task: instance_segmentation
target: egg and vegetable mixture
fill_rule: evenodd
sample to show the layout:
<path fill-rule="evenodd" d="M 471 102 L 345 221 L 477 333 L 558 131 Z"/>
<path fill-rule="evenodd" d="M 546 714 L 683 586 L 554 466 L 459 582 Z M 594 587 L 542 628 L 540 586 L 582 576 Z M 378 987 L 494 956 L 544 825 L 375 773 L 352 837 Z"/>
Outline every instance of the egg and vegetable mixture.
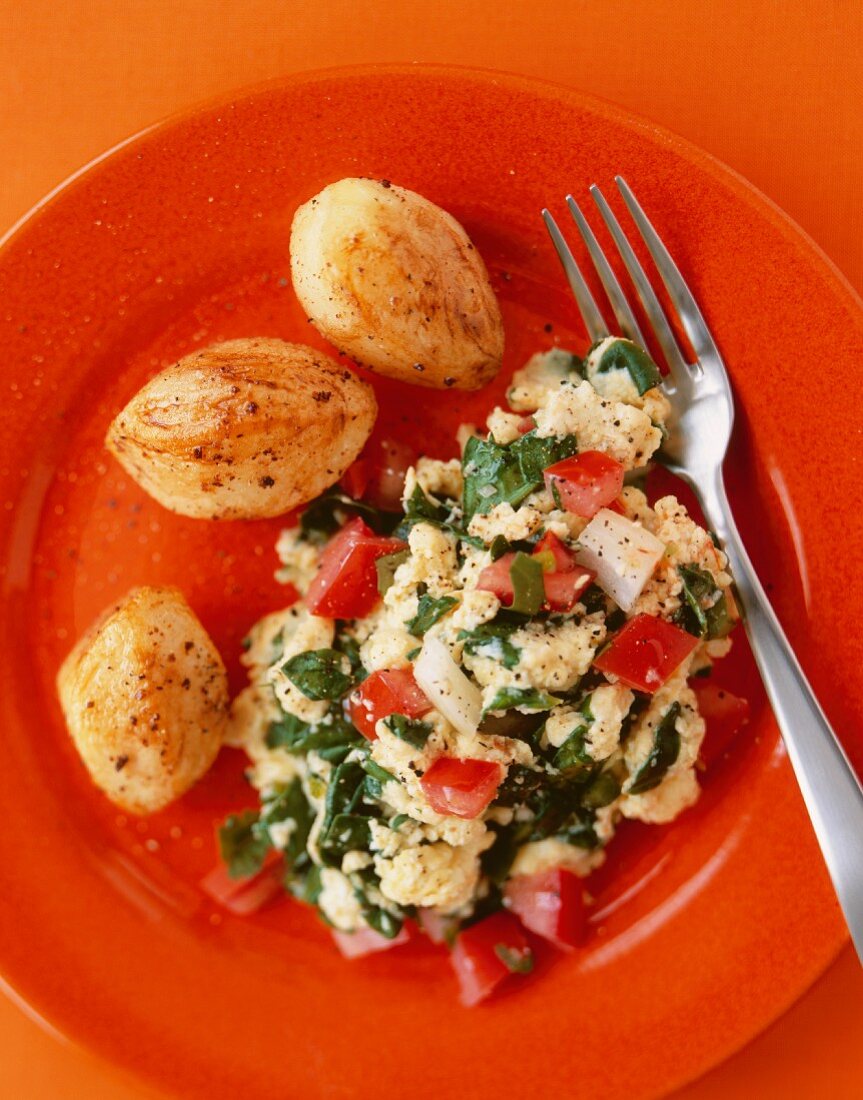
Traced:
<path fill-rule="evenodd" d="M 408 917 L 450 938 L 501 911 L 513 910 L 532 928 L 543 883 L 580 880 L 599 865 L 621 819 L 666 823 L 693 804 L 699 793 L 695 767 L 705 727 L 687 680 L 727 652 L 735 614 L 725 556 L 672 495 L 649 506 L 638 478 L 661 443 L 669 407 L 651 358 L 628 341 L 608 337 L 583 359 L 559 349 L 535 355 L 513 378 L 506 408 L 490 413 L 487 433 L 461 427 L 462 460 L 419 459 L 406 475 L 401 515 L 381 512 L 336 490 L 318 498 L 279 540 L 280 578 L 300 592 L 299 602 L 258 622 L 246 642 L 250 684 L 233 704 L 228 741 L 249 754 L 249 779 L 260 795 L 260 809 L 228 818 L 220 833 L 222 852 L 231 872 L 249 876 L 276 852 L 284 855 L 286 886 L 340 932 L 396 938 Z M 496 953 L 512 971 L 529 966 L 529 951 L 500 937 Z M 565 918 L 548 938 L 572 943 L 573 920 Z M 573 905 L 585 907 L 580 884 Z"/>

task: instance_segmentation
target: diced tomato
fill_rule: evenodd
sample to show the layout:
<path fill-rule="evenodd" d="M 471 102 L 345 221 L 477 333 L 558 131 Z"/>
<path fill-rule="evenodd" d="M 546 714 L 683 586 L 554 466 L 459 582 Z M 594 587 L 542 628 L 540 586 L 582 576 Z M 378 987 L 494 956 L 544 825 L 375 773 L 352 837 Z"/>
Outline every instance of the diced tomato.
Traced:
<path fill-rule="evenodd" d="M 369 675 L 351 695 L 349 701 L 350 719 L 362 735 L 371 741 L 377 739 L 375 728 L 379 720 L 393 714 L 401 714 L 411 718 L 419 718 L 431 709 L 431 704 L 416 682 L 412 668 L 377 671 Z"/>
<path fill-rule="evenodd" d="M 620 515 L 626 515 L 626 509 L 622 497 L 619 497 L 606 505 L 608 509 Z"/>
<path fill-rule="evenodd" d="M 416 918 L 420 928 L 433 943 L 439 945 L 447 942 L 452 931 L 457 925 L 457 918 L 443 914 L 434 908 L 417 908 Z"/>
<path fill-rule="evenodd" d="M 610 644 L 594 661 L 595 667 L 614 676 L 631 688 L 652 694 L 660 688 L 698 644 L 697 638 L 665 620 L 646 614 L 639 614 L 627 622 L 613 638 Z"/>
<path fill-rule="evenodd" d="M 581 517 L 591 518 L 602 508 L 607 506 L 618 498 L 623 487 L 624 469 L 619 462 L 604 453 L 596 451 L 585 451 L 548 467 L 544 472 L 545 485 L 551 493 L 556 491 L 565 509 Z"/>
<path fill-rule="evenodd" d="M 749 720 L 750 708 L 747 700 L 737 696 L 716 684 L 712 680 L 696 678 L 689 682 L 696 695 L 698 703 L 698 709 L 706 724 L 706 734 L 700 750 L 700 758 L 706 768 L 712 767 L 724 754 L 738 732 Z"/>
<path fill-rule="evenodd" d="M 520 925 L 513 916 L 505 912 L 497 912 L 460 932 L 451 953 L 451 961 L 460 984 L 460 998 L 463 1005 L 470 1007 L 484 1000 L 512 973 L 529 973 L 533 965 L 532 952 Z"/>
<path fill-rule="evenodd" d="M 475 759 L 463 759 L 441 756 L 427 770 L 420 781 L 423 790 L 433 810 L 439 814 L 469 819 L 474 818 L 484 811 L 493 799 L 503 776 L 501 765 L 495 762 Z"/>
<path fill-rule="evenodd" d="M 530 875 L 516 875 L 507 881 L 504 891 L 506 903 L 527 929 L 562 948 L 576 947 L 584 941 L 587 925 L 582 882 L 573 872 L 559 868 Z"/>
<path fill-rule="evenodd" d="M 576 567 L 575 555 L 568 549 L 558 536 L 548 530 L 537 543 L 533 552 L 536 555 L 548 552 L 553 556 L 555 563 L 555 571 L 564 572 L 570 571 Z"/>
<path fill-rule="evenodd" d="M 364 499 L 374 506 L 384 511 L 399 512 L 407 470 L 417 462 L 417 451 L 408 444 L 388 438 L 374 438 L 368 442 L 360 456 L 343 475 L 340 484 L 345 491 L 355 499 Z"/>
<path fill-rule="evenodd" d="M 580 596 L 593 582 L 595 574 L 577 564 L 574 556 L 556 535 L 548 531 L 534 548 L 532 556 L 551 553 L 555 562 L 555 570 L 544 573 L 543 577 L 546 599 L 544 606 L 546 610 L 561 611 L 571 610 Z M 507 553 L 480 572 L 476 588 L 494 593 L 505 607 L 512 603 L 514 594 L 510 571 L 515 554 Z"/>
<path fill-rule="evenodd" d="M 527 434 L 535 429 L 537 425 L 533 415 L 532 415 L 522 417 L 517 426 L 517 430 L 521 436 Z"/>
<path fill-rule="evenodd" d="M 396 936 L 390 939 L 370 928 L 363 928 L 353 932 L 345 932 L 337 930 L 331 930 L 333 939 L 342 955 L 349 959 L 361 958 L 371 954 L 379 953 L 409 942 L 411 937 L 406 923 Z"/>
<path fill-rule="evenodd" d="M 271 900 L 284 893 L 283 880 L 283 858 L 277 851 L 270 851 L 260 871 L 253 875 L 241 878 L 230 877 L 224 864 L 217 865 L 200 883 L 202 890 L 213 900 L 236 915 L 246 916 L 256 912 Z"/>
<path fill-rule="evenodd" d="M 373 609 L 379 599 L 375 562 L 379 558 L 405 549 L 407 544 L 400 540 L 376 536 L 360 517 L 356 517 L 347 523 L 331 540 L 322 553 L 318 571 L 307 592 L 306 603 L 311 612 L 322 617 L 347 619 L 363 617 Z"/>

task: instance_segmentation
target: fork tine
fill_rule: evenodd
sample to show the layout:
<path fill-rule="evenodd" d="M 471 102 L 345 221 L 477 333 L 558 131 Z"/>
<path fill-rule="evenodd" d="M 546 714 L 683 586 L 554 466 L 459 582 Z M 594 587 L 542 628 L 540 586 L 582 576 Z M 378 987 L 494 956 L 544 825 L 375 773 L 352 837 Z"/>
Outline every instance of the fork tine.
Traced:
<path fill-rule="evenodd" d="M 591 185 L 590 192 L 613 238 L 626 268 L 634 284 L 667 362 L 673 373 L 679 378 L 683 372 L 688 372 L 689 368 L 681 353 L 667 319 L 640 263 L 600 190 L 596 185 Z"/>
<path fill-rule="evenodd" d="M 568 195 L 566 199 L 567 205 L 590 255 L 624 335 L 639 345 L 644 346 L 645 342 L 636 318 L 625 297 L 617 279 L 590 227 L 572 195 Z"/>
<path fill-rule="evenodd" d="M 571 251 L 553 217 L 547 209 L 542 209 L 542 215 L 556 251 L 563 266 L 570 286 L 592 342 L 596 342 L 609 334 L 607 325 L 586 283 Z"/>
<path fill-rule="evenodd" d="M 685 282 L 676 264 L 626 182 L 621 176 L 615 176 L 615 182 L 661 277 L 686 332 L 688 338 L 699 360 L 709 353 L 719 353 L 697 303 Z"/>

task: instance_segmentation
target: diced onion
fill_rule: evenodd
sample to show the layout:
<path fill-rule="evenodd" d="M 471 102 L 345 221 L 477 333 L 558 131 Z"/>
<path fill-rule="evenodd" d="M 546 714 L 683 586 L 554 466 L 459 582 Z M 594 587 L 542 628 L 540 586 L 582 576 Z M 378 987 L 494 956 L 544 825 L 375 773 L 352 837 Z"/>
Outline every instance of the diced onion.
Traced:
<path fill-rule="evenodd" d="M 627 518 L 607 509 L 601 509 L 579 535 L 579 551 L 576 556 L 578 563 L 596 573 L 596 583 L 625 611 L 631 610 L 665 551 L 665 545 L 646 529 Z"/>
<path fill-rule="evenodd" d="M 460 732 L 469 735 L 475 732 L 480 722 L 482 709 L 481 691 L 469 680 L 454 660 L 447 646 L 440 639 L 427 637 L 414 666 L 414 676 L 417 683 L 435 708 Z"/>

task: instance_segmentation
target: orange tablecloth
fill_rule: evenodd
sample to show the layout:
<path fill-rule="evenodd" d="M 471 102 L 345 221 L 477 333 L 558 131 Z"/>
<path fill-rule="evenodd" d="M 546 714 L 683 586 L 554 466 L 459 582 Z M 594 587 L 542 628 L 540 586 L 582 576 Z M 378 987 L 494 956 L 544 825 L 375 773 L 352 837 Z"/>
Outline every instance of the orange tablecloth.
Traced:
<path fill-rule="evenodd" d="M 0 48 L 0 232 L 74 169 L 119 140 L 167 113 L 224 90 L 296 70 L 362 62 L 415 60 L 479 65 L 551 78 L 615 101 L 684 135 L 730 164 L 774 199 L 812 235 L 859 290 L 863 290 L 863 150 L 863 5 L 859 1 L 699 0 L 506 0 L 397 0 L 325 0 L 315 5 L 296 0 L 146 0 L 2 0 Z M 724 1100 L 727 1096 L 848 1099 L 863 1094 L 863 975 L 849 949 L 822 979 L 782 1020 L 731 1060 L 679 1095 L 676 1100 Z M 57 1043 L 0 996 L 0 1093 L 28 1100 L 127 1099 L 154 1096 L 88 1056 Z"/>

